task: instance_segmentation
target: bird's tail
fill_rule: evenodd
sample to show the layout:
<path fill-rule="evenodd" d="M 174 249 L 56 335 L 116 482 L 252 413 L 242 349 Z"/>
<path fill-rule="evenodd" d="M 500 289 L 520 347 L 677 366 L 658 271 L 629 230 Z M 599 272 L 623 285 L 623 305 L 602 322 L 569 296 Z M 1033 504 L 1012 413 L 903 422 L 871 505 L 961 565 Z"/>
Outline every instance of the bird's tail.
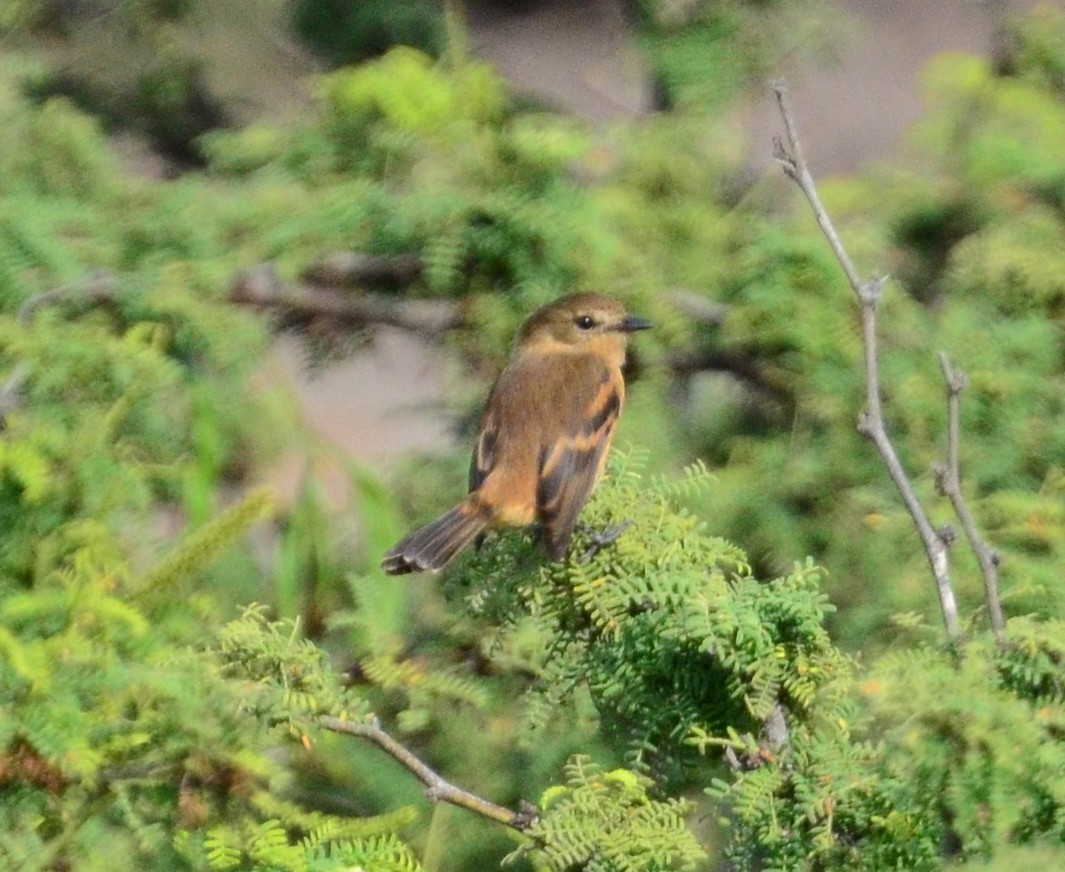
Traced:
<path fill-rule="evenodd" d="M 429 524 L 412 532 L 383 557 L 382 567 L 387 574 L 395 575 L 427 570 L 432 571 L 441 569 L 485 530 L 489 522 L 489 515 L 472 499 L 468 499 Z"/>

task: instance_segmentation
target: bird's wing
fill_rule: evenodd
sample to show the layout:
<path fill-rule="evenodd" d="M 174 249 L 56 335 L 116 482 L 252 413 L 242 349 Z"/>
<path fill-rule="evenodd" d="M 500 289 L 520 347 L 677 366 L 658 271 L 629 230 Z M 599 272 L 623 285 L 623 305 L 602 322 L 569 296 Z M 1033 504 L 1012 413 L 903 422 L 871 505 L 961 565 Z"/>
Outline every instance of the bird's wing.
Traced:
<path fill-rule="evenodd" d="M 486 409 L 472 454 L 469 471 L 469 492 L 472 493 L 480 488 L 485 479 L 494 468 L 497 460 L 497 453 L 496 449 L 501 423 L 499 415 L 495 413 L 493 399 L 499 386 L 497 382 L 486 404 Z"/>
<path fill-rule="evenodd" d="M 578 517 L 602 470 L 616 426 L 624 396 L 624 386 L 620 371 L 593 357 L 580 356 L 569 362 L 575 371 L 568 373 L 567 383 L 578 387 L 562 400 L 568 411 L 562 415 L 560 431 L 546 434 L 541 447 L 536 497 L 537 517 L 543 528 L 547 550 L 552 559 L 559 560 L 564 556 Z"/>
<path fill-rule="evenodd" d="M 498 523 L 522 525 L 536 521 L 541 525 L 548 553 L 555 561 L 564 557 L 577 518 L 602 470 L 624 397 L 624 386 L 620 371 L 594 354 L 575 354 L 562 356 L 530 356 L 511 363 L 501 376 L 490 394 L 471 461 L 469 479 L 471 492 L 478 491 Z"/>

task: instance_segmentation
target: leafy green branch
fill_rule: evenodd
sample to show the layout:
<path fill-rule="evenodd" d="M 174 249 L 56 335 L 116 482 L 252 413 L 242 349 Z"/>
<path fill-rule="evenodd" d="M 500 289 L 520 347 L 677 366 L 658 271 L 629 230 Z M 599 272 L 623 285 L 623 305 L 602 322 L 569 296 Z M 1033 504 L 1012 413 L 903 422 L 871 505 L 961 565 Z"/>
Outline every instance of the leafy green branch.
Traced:
<path fill-rule="evenodd" d="M 310 640 L 300 638 L 296 622 L 269 620 L 261 607 L 251 607 L 223 629 L 215 655 L 225 678 L 246 686 L 242 694 L 244 710 L 269 726 L 281 728 L 307 748 L 312 744 L 310 735 L 316 728 L 365 740 L 380 749 L 415 776 L 425 787 L 430 801 L 448 803 L 515 830 L 526 837 L 512 857 L 532 855 L 554 870 L 569 869 L 578 861 L 594 863 L 587 868 L 620 869 L 691 869 L 706 856 L 684 822 L 691 804 L 675 798 L 654 798 L 654 783 L 647 776 L 625 769 L 603 770 L 586 756 L 574 754 L 567 763 L 565 784 L 549 786 L 539 799 L 543 810 L 523 800 L 515 812 L 449 782 L 405 744 L 386 731 L 364 696 L 365 689 L 346 684 L 332 669 L 324 652 Z"/>
<path fill-rule="evenodd" d="M 308 733 L 316 727 L 340 734 L 364 739 L 378 747 L 407 769 L 425 785 L 429 799 L 459 806 L 520 831 L 527 828 L 537 816 L 531 805 L 514 812 L 450 783 L 384 729 L 368 703 L 355 688 L 343 684 L 333 672 L 323 651 L 308 640 L 299 638 L 297 623 L 291 622 L 271 622 L 260 607 L 252 606 L 223 630 L 218 652 L 223 664 L 223 672 L 234 679 L 253 681 L 255 691 L 249 695 L 246 709 L 269 725 L 287 725 L 288 733 L 309 744 Z"/>

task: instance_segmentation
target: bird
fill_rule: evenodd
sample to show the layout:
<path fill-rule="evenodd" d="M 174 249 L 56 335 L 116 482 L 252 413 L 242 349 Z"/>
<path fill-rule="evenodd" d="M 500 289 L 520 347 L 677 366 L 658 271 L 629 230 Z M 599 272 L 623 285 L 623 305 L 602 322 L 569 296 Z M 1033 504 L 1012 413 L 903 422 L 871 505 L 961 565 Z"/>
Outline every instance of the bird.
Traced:
<path fill-rule="evenodd" d="M 603 471 L 625 397 L 623 370 L 630 334 L 653 327 L 649 320 L 630 314 L 618 300 L 598 293 L 577 293 L 556 300 L 528 316 L 516 334 L 510 358 L 491 389 L 483 413 L 470 464 L 468 497 L 438 518 L 408 535 L 382 558 L 382 569 L 391 575 L 440 570 L 489 528 L 537 526 L 548 557 L 556 563 L 564 558 L 580 512 Z"/>

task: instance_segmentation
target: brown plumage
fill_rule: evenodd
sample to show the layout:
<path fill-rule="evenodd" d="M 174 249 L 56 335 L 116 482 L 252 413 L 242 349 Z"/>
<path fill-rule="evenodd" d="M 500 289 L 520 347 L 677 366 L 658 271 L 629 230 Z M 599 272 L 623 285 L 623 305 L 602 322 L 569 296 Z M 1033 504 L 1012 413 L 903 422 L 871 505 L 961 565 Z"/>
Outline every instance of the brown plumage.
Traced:
<path fill-rule="evenodd" d="M 622 373 L 629 333 L 651 327 L 651 323 L 628 314 L 619 301 L 597 294 L 579 294 L 563 298 L 535 312 L 517 333 L 512 355 L 489 395 L 471 461 L 468 498 L 439 518 L 407 536 L 384 557 L 382 566 L 389 575 L 440 569 L 484 531 L 493 527 L 539 525 L 549 558 L 559 561 L 564 557 L 579 514 L 602 471 L 624 400 L 625 389 Z"/>

